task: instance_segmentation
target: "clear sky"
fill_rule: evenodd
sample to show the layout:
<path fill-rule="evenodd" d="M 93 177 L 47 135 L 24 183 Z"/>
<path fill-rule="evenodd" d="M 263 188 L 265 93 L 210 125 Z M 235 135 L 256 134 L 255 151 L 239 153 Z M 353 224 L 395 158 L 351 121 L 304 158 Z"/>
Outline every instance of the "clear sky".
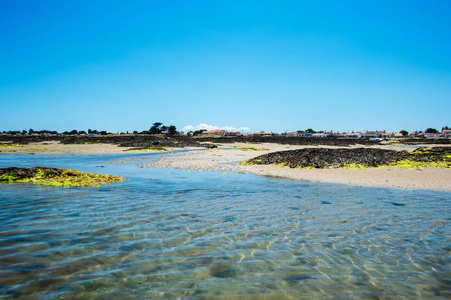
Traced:
<path fill-rule="evenodd" d="M 201 123 L 212 127 L 247 128 L 251 131 L 272 131 L 281 132 L 307 129 L 348 131 L 377 130 L 424 130 L 429 127 L 451 126 L 451 0 L 308 1 L 245 1 L 199 1 L 145 0 L 141 1 L 1 0 L 0 5 L 0 130 L 85 130 L 89 129 L 120 131 L 146 130 L 156 121 L 182 128 L 197 128 Z"/>

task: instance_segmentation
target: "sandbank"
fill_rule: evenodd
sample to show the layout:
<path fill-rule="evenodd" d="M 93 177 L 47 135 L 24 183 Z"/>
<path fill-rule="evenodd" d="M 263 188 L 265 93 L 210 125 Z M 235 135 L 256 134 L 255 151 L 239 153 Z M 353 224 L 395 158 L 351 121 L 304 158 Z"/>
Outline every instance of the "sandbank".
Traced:
<path fill-rule="evenodd" d="M 259 165 L 243 166 L 236 163 L 270 152 L 297 149 L 316 146 L 299 146 L 268 144 L 227 144 L 220 145 L 220 149 L 177 152 L 165 155 L 155 162 L 143 163 L 142 167 L 152 167 L 207 171 L 225 171 L 238 172 L 313 182 L 319 182 L 371 187 L 377 187 L 414 190 L 431 190 L 451 192 L 451 169 L 434 168 L 418 169 L 403 169 L 391 167 L 390 168 L 374 169 L 369 168 L 365 170 L 361 169 L 295 169 L 287 167 L 281 167 L 270 165 Z M 234 146 L 245 146 L 270 149 L 265 151 L 244 151 L 237 148 L 230 148 Z M 413 151 L 417 147 L 397 145 L 395 150 L 404 150 Z M 392 145 L 381 145 L 381 149 L 393 149 Z"/>
<path fill-rule="evenodd" d="M 111 144 L 63 144 L 57 141 L 48 141 L 44 142 L 32 143 L 23 145 L 13 144 L 10 146 L 5 147 L 8 143 L 3 143 L 3 147 L 0 147 L 0 153 L 5 154 L 41 154 L 46 155 L 50 154 L 73 155 L 93 155 L 116 154 L 131 153 L 127 152 L 131 147 L 121 147 Z"/>

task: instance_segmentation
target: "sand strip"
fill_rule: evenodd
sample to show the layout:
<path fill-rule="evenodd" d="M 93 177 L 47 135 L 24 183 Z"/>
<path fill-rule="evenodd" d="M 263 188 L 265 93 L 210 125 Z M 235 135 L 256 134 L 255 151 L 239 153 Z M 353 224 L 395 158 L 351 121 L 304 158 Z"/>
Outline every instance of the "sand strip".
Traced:
<path fill-rule="evenodd" d="M 133 153 L 131 152 L 125 152 L 131 148 L 127 147 L 118 147 L 117 145 L 107 144 L 62 144 L 57 141 L 45 141 L 47 142 L 32 143 L 24 145 L 12 144 L 13 146 L 4 147 L 9 144 L 0 145 L 0 154 L 38 154 L 47 155 L 51 154 L 70 155 L 94 155 L 117 154 Z"/>

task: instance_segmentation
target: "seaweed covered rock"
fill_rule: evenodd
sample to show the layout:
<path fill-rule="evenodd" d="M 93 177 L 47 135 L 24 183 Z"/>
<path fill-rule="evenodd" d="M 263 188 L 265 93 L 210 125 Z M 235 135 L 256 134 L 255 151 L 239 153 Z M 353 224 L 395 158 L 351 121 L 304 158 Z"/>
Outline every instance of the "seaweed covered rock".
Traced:
<path fill-rule="evenodd" d="M 364 167 L 395 166 L 400 162 L 404 165 L 409 162 L 418 163 L 431 163 L 431 166 L 450 167 L 451 163 L 451 147 L 437 147 L 435 148 L 420 149 L 412 153 L 405 151 L 386 150 L 382 149 L 362 148 L 349 149 L 341 148 L 313 148 L 285 151 L 275 152 L 256 157 L 245 162 L 244 164 L 261 164 L 263 165 L 272 164 L 294 168 L 298 167 L 303 168 L 342 168 L 351 165 L 356 165 Z"/>
<path fill-rule="evenodd" d="M 25 168 L 10 167 L 8 168 L 0 168 L 0 182 L 26 182 L 34 184 L 67 187 L 97 187 L 104 184 L 108 184 L 123 181 L 125 178 L 114 176 L 97 174 L 85 173 L 73 170 L 56 168 L 39 167 Z"/>

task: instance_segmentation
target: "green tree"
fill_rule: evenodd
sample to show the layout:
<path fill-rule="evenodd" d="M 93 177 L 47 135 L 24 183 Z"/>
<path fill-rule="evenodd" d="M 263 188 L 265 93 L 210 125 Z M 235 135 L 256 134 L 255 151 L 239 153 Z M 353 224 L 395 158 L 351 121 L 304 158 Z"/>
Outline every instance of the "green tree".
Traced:
<path fill-rule="evenodd" d="M 156 122 L 152 124 L 154 125 L 149 129 L 149 134 L 160 134 L 162 130 L 161 130 L 160 126 L 161 128 L 162 123 L 160 122 Z"/>
<path fill-rule="evenodd" d="M 398 133 L 400 133 L 404 136 L 407 136 L 408 135 L 408 131 L 404 130 L 402 130 Z"/>
<path fill-rule="evenodd" d="M 203 132 L 208 130 L 202 129 L 198 130 L 197 130 L 193 132 L 193 136 L 202 135 Z"/>
<path fill-rule="evenodd" d="M 435 129 L 433 128 L 429 128 L 427 129 L 426 129 L 425 133 L 437 133 L 439 132 Z"/>
<path fill-rule="evenodd" d="M 311 128 L 309 128 L 304 131 L 308 133 L 312 133 L 312 134 L 317 132 L 315 131 Z"/>
<path fill-rule="evenodd" d="M 168 127 L 169 135 L 175 135 L 176 133 L 176 126 L 172 125 L 171 125 Z"/>

